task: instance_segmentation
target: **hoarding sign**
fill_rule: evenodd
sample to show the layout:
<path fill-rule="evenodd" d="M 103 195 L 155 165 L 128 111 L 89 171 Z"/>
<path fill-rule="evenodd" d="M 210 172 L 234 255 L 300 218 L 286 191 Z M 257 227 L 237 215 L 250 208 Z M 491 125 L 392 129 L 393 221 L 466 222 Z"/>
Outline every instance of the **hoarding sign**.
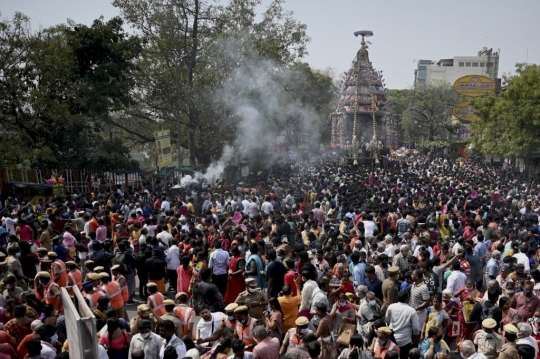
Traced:
<path fill-rule="evenodd" d="M 459 103 L 454 106 L 452 110 L 452 114 L 459 119 L 463 121 L 470 122 L 474 121 L 478 119 L 478 117 L 473 114 L 473 109 L 469 101 L 465 101 Z"/>
<path fill-rule="evenodd" d="M 172 153 L 170 135 L 170 130 L 163 130 L 161 131 L 156 131 L 154 134 L 154 138 L 156 142 L 157 151 L 158 155 L 158 164 L 160 168 L 170 166 L 173 162 L 172 157 Z"/>
<path fill-rule="evenodd" d="M 489 78 L 484 76 L 476 75 L 470 75 L 459 78 L 454 84 L 455 91 L 465 96 L 470 97 L 479 97 L 484 96 L 494 91 L 496 87 L 495 82 Z"/>

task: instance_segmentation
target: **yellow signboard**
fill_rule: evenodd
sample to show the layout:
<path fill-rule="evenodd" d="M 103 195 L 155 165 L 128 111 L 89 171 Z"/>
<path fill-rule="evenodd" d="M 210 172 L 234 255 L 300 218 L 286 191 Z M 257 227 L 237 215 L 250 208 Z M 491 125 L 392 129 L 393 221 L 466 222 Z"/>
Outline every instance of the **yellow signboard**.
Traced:
<path fill-rule="evenodd" d="M 158 156 L 158 164 L 160 168 L 170 166 L 173 162 L 172 157 L 172 153 L 170 135 L 170 130 L 165 130 L 161 131 L 154 132 L 154 138 L 155 138 Z"/>
<path fill-rule="evenodd" d="M 454 89 L 459 93 L 465 96 L 470 97 L 479 97 L 484 96 L 494 91 L 496 86 L 494 81 L 487 77 L 478 75 L 470 75 L 459 78 L 454 84 Z"/>
<path fill-rule="evenodd" d="M 452 114 L 459 119 L 463 121 L 470 122 L 474 121 L 478 119 L 473 113 L 473 109 L 469 101 L 465 101 L 459 103 L 454 106 L 452 110 Z"/>

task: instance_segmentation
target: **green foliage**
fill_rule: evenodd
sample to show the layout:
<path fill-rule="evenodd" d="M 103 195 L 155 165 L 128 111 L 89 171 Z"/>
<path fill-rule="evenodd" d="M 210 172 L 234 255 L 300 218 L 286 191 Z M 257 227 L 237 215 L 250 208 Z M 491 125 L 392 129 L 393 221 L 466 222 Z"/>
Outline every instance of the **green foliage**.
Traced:
<path fill-rule="evenodd" d="M 261 0 L 231 0 L 220 6 L 208 0 L 114 0 L 113 5 L 118 7 L 124 17 L 147 42 L 138 64 L 136 105 L 127 107 L 115 123 L 130 133 L 133 141 L 140 144 L 151 141 L 151 130 L 160 127 L 170 128 L 173 141 L 178 145 L 177 138 L 180 131 L 182 147 L 189 150 L 191 166 L 196 159 L 204 165 L 218 158 L 224 146 L 233 142 L 237 133 L 239 120 L 228 108 L 232 100 L 239 97 L 240 93 L 225 93 L 224 86 L 242 68 L 256 68 L 252 65 L 271 61 L 273 65 L 262 67 L 270 71 L 260 77 L 273 77 L 273 74 L 297 68 L 305 75 L 304 84 L 309 77 L 311 89 L 305 91 L 289 92 L 288 104 L 306 100 L 295 97 L 304 93 L 312 95 L 310 101 L 320 109 L 332 100 L 326 100 L 325 87 L 321 94 L 314 94 L 313 89 L 320 89 L 326 79 L 299 62 L 307 52 L 308 39 L 305 25 L 295 20 L 292 13 L 284 10 L 282 0 L 275 0 L 257 17 L 257 7 L 261 5 Z M 241 90 L 247 98 L 253 99 L 258 84 L 247 84 Z M 137 134 L 133 130 L 140 119 L 148 121 L 146 127 Z"/>
<path fill-rule="evenodd" d="M 448 140 L 454 136 L 462 125 L 458 123 L 452 123 L 451 119 L 453 106 L 461 101 L 461 96 L 457 94 L 449 83 L 442 82 L 431 84 L 423 84 L 407 90 L 402 90 L 401 94 L 394 90 L 390 95 L 397 99 L 397 111 L 402 111 L 399 124 L 404 133 L 405 141 L 409 147 L 415 144 L 420 147 L 426 147 L 425 145 L 437 140 Z"/>
<path fill-rule="evenodd" d="M 540 143 L 540 66 L 535 64 L 516 64 L 516 76 L 504 78 L 509 85 L 499 96 L 492 94 L 486 97 L 473 100 L 474 112 L 480 119 L 471 124 L 472 137 L 475 149 L 485 154 L 510 158 L 522 158 L 529 162 L 540 156 L 538 150 Z"/>
<path fill-rule="evenodd" d="M 131 73 L 134 69 L 133 60 L 141 52 L 140 39 L 128 35 L 122 30 L 123 21 L 117 17 L 105 23 L 102 19 L 95 20 L 91 27 L 71 23 L 35 32 L 30 30 L 28 17 L 17 13 L 12 20 L 0 21 L 0 130 L 14 142 L 9 152 L 1 158 L 3 165 L 8 166 L 24 161 L 33 166 L 101 170 L 135 165 L 128 159 L 128 149 L 118 141 L 110 139 L 106 128 L 108 119 L 112 112 L 131 103 L 130 93 L 134 83 Z"/>

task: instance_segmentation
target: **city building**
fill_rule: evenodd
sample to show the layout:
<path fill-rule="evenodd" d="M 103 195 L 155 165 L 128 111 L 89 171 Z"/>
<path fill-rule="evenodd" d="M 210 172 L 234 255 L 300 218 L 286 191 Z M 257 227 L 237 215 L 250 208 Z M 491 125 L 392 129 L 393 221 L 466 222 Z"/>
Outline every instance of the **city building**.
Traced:
<path fill-rule="evenodd" d="M 482 75 L 491 78 L 496 84 L 500 84 L 500 79 L 498 78 L 499 62 L 499 56 L 500 50 L 494 51 L 485 47 L 475 56 L 456 56 L 452 59 L 441 59 L 437 61 L 427 60 L 421 60 L 417 61 L 417 68 L 415 71 L 415 84 L 429 84 L 435 81 L 444 81 L 452 84 L 461 77 L 469 75 Z"/>

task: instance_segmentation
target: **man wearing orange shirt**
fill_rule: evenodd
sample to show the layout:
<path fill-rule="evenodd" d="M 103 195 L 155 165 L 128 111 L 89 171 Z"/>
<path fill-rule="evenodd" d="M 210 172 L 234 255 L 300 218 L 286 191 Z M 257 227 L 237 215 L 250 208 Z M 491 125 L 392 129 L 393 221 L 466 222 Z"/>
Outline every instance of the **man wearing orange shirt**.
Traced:
<path fill-rule="evenodd" d="M 285 333 L 291 328 L 295 328 L 296 326 L 295 322 L 297 318 L 299 310 L 299 306 L 302 300 L 301 295 L 291 296 L 291 287 L 287 284 L 283 286 L 282 295 L 277 298 L 279 302 L 282 310 L 283 316 L 283 325 L 282 332 Z"/>

